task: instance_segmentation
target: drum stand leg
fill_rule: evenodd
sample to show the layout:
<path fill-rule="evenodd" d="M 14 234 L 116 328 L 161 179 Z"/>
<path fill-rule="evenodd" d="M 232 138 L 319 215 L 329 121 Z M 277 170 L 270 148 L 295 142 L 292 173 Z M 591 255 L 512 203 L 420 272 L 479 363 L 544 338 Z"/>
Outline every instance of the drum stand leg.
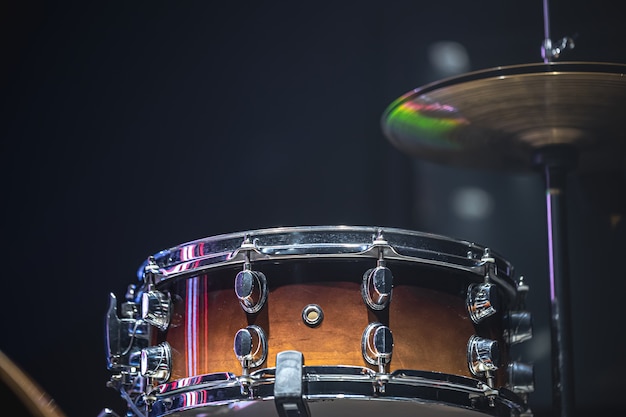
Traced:
<path fill-rule="evenodd" d="M 573 396 L 574 388 L 570 307 L 569 261 L 567 244 L 566 199 L 566 185 L 568 172 L 575 167 L 577 156 L 574 149 L 565 146 L 555 145 L 538 150 L 535 154 L 533 159 L 537 167 L 543 170 L 546 188 L 549 276 L 552 371 L 552 407 L 555 417 L 571 417 L 573 409 Z"/>

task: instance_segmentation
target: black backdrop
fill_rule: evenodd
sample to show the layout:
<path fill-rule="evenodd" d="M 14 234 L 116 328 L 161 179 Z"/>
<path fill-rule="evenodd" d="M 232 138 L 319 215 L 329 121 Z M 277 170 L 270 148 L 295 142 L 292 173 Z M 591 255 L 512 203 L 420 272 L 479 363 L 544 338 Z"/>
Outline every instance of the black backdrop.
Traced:
<path fill-rule="evenodd" d="M 542 1 L 365 1 L 337 2 L 233 2 L 165 1 L 55 2 L 29 1 L 2 5 L 2 54 L 3 292 L 1 349 L 38 382 L 69 417 L 96 416 L 104 406 L 124 410 L 117 393 L 104 386 L 108 379 L 104 349 L 104 317 L 110 291 L 121 298 L 143 259 L 159 250 L 200 237 L 261 227 L 308 225 L 384 225 L 433 232 L 490 246 L 508 258 L 531 285 L 529 304 L 535 317 L 535 338 L 524 346 L 523 357 L 535 364 L 537 377 L 531 404 L 538 416 L 550 410 L 545 207 L 541 177 L 467 171 L 416 160 L 395 150 L 381 133 L 380 118 L 386 106 L 401 94 L 443 76 L 432 68 L 429 52 L 436 41 L 453 41 L 463 46 L 470 60 L 464 70 L 539 62 L 543 33 Z M 610 224 L 609 215 L 624 212 L 623 174 L 586 187 L 573 175 L 568 196 L 572 274 L 576 400 L 579 410 L 603 411 L 618 406 L 624 366 L 620 341 L 625 274 L 620 264 L 624 251 L 624 219 Z M 560 0 L 551 2 L 552 37 L 576 36 L 576 47 L 560 60 L 626 62 L 623 22 L 610 0 L 590 2 Z M 481 219 L 460 217 L 449 205 L 460 189 L 481 190 L 490 208 Z"/>

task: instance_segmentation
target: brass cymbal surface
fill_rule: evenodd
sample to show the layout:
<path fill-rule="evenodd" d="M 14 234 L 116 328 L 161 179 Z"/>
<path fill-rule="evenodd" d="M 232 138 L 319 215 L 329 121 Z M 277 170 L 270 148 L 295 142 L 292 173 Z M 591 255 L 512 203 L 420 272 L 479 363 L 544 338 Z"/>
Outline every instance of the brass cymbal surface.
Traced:
<path fill-rule="evenodd" d="M 401 151 L 415 158 L 461 167 L 494 169 L 504 171 L 521 172 L 533 169 L 532 156 L 536 150 L 552 145 L 568 145 L 577 151 L 579 170 L 620 170 L 626 168 L 626 64 L 586 62 L 556 62 L 500 67 L 473 72 L 435 82 L 413 90 L 398 98 L 387 107 L 381 120 L 383 132 L 389 141 Z"/>

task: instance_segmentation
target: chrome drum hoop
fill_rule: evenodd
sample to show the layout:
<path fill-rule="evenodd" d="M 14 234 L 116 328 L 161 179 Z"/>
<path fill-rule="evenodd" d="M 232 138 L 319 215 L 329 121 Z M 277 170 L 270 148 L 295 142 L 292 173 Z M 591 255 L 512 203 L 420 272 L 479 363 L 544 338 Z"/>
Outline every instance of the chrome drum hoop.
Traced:
<path fill-rule="evenodd" d="M 278 262 L 284 260 L 378 258 L 381 254 L 386 260 L 414 262 L 464 271 L 483 277 L 491 267 L 491 278 L 502 287 L 512 300 L 516 296 L 513 265 L 491 249 L 489 253 L 492 262 L 485 262 L 482 258 L 487 247 L 471 242 L 434 234 L 389 227 L 361 226 L 341 226 L 306 226 L 267 228 L 213 236 L 188 242 L 153 254 L 159 272 L 155 279 L 155 284 L 166 281 L 196 275 L 213 268 L 241 264 L 245 262 Z M 140 282 L 143 278 L 147 261 L 139 269 L 137 274 Z"/>
<path fill-rule="evenodd" d="M 345 366 L 304 366 L 303 371 L 303 386 L 304 398 L 312 408 L 319 403 L 334 401 L 385 401 L 388 408 L 395 404 L 403 404 L 404 410 L 416 407 L 411 413 L 422 407 L 431 407 L 447 416 L 451 410 L 472 416 L 489 415 L 497 417 L 519 416 L 529 411 L 523 400 L 511 391 L 504 389 L 494 390 L 478 380 L 461 376 L 428 371 L 398 370 L 389 375 L 385 391 L 374 394 L 373 388 L 377 380 L 377 374 L 368 368 Z M 205 416 L 234 414 L 256 403 L 266 403 L 273 408 L 275 368 L 267 368 L 252 373 L 246 383 L 246 390 L 238 377 L 230 373 L 217 373 L 182 379 L 158 386 L 155 395 L 156 400 L 152 405 L 148 417 L 161 417 L 175 413 L 179 417 L 196 416 L 200 412 Z"/>

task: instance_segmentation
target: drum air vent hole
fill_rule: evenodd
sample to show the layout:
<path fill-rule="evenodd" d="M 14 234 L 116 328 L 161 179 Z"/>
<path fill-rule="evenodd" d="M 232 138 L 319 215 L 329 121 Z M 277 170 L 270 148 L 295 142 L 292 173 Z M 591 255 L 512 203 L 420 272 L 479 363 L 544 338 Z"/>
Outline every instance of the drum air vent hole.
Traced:
<path fill-rule="evenodd" d="M 309 326 L 309 327 L 313 327 L 317 326 L 322 322 L 323 318 L 323 312 L 320 306 L 315 304 L 310 304 L 305 306 L 302 312 L 302 318 L 305 324 Z"/>

